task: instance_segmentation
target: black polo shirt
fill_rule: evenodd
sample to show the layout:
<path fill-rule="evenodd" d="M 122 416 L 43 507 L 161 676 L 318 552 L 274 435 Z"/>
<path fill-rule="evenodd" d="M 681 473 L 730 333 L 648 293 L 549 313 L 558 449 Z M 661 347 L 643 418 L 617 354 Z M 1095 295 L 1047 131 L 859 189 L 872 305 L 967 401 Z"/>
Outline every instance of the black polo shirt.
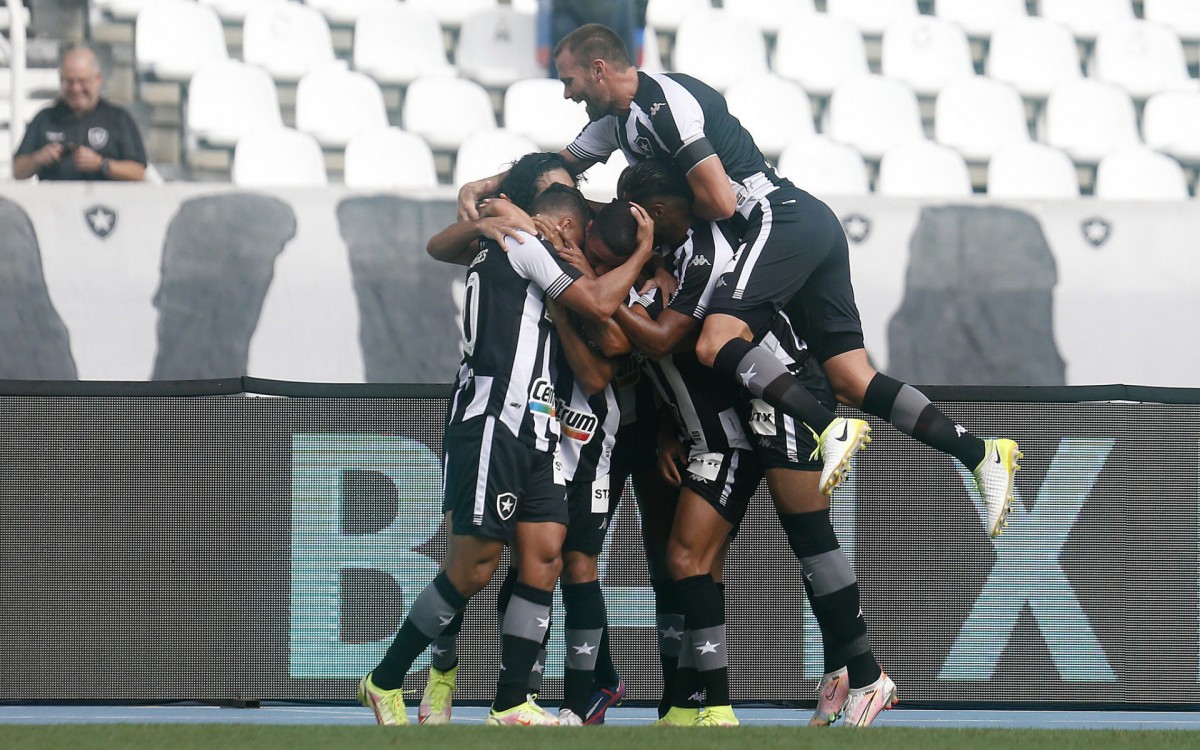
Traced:
<path fill-rule="evenodd" d="M 147 160 L 143 143 L 136 125 L 130 114 L 122 108 L 100 99 L 95 109 L 78 117 L 60 100 L 39 112 L 30 123 L 16 155 L 31 154 L 47 144 L 54 142 L 89 147 L 105 158 L 116 160 L 131 160 L 146 165 Z M 40 169 L 37 176 L 43 180 L 108 180 L 101 172 L 81 173 L 75 167 L 69 155 L 65 155 L 58 163 Z"/>

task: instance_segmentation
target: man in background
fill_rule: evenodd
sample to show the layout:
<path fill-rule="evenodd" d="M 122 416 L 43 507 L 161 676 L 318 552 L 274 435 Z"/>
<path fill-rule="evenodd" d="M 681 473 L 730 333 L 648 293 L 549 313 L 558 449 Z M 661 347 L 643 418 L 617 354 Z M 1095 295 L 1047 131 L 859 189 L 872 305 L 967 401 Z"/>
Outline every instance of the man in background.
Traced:
<path fill-rule="evenodd" d="M 144 179 L 147 160 L 144 145 L 134 120 L 126 110 L 103 99 L 100 94 L 104 78 L 96 54 L 89 47 L 74 45 L 64 50 L 60 65 L 61 96 L 54 104 L 35 115 L 13 159 L 13 176 L 20 181 L 37 175 L 41 180 L 110 180 L 139 181 Z"/>

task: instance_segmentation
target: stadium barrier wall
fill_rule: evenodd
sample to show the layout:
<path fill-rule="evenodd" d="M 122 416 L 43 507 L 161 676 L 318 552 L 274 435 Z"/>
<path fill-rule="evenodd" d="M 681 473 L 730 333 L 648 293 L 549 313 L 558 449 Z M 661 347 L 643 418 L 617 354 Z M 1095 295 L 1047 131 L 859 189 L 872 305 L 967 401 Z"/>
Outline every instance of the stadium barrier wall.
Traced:
<path fill-rule="evenodd" d="M 1 382 L 0 427 L 0 700 L 352 700 L 357 679 L 381 657 L 414 596 L 434 575 L 446 542 L 440 516 L 441 440 L 447 385 L 320 385 L 233 378 L 191 382 Z M 1108 386 L 1091 388 L 927 388 L 946 413 L 980 433 L 1017 437 L 1025 453 L 1010 529 L 995 542 L 986 536 L 967 472 L 948 459 L 872 419 L 875 439 L 833 501 L 834 525 L 857 571 L 876 653 L 909 704 L 1193 707 L 1200 705 L 1200 390 Z M 761 488 L 730 554 L 726 578 L 733 699 L 740 701 L 809 701 L 822 669 L 820 637 L 804 600 L 799 571 Z M 640 548 L 636 510 L 628 498 L 621 503 L 602 562 L 616 664 L 629 683 L 629 700 L 655 700 L 659 691 L 651 593 Z M 496 679 L 495 582 L 470 604 L 460 646 L 459 700 L 489 700 Z M 543 694 L 552 701 L 561 696 L 561 616 L 557 617 Z M 425 660 L 417 662 L 406 687 L 421 688 Z"/>
<path fill-rule="evenodd" d="M 162 185 L 0 183 L 0 379 L 135 381 L 254 377 L 294 381 L 349 383 L 438 383 L 451 379 L 459 357 L 456 320 L 462 301 L 462 269 L 431 261 L 423 251 L 427 239 L 455 218 L 454 200 L 435 195 L 363 194 L 340 187 L 260 191 L 213 184 L 173 183 Z M 1200 349 L 1178 335 L 1179 322 L 1200 319 L 1200 259 L 1190 238 L 1200 237 L 1200 202 L 1109 203 L 1090 199 L 1004 204 L 981 197 L 950 203 L 873 197 L 831 199 L 850 239 L 854 279 L 867 345 L 877 367 L 907 382 L 958 385 L 1087 385 L 1120 382 L 1181 388 L 1200 385 Z"/>

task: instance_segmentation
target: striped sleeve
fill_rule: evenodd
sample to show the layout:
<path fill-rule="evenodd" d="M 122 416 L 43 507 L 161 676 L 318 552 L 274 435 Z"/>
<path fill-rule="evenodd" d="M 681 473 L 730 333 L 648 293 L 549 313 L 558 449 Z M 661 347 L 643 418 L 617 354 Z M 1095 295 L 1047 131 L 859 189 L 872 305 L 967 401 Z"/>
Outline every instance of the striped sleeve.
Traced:
<path fill-rule="evenodd" d="M 519 275 L 535 283 L 550 296 L 557 299 L 570 285 L 582 275 L 578 269 L 562 260 L 547 242 L 526 234 L 526 241 L 522 243 L 511 237 L 505 237 L 506 255 L 510 264 Z"/>

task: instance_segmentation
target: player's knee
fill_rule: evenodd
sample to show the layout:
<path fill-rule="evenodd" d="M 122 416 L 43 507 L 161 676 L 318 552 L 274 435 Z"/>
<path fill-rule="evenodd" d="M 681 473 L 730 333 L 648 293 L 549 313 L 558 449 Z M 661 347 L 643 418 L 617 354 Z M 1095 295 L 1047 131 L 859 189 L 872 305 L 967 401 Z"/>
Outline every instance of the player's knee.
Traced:
<path fill-rule="evenodd" d="M 728 339 L 719 332 L 706 329 L 700 335 L 695 348 L 695 353 L 700 362 L 707 367 L 713 367 L 716 357 Z"/>
<path fill-rule="evenodd" d="M 519 581 L 542 590 L 553 589 L 563 569 L 563 562 L 562 557 L 557 555 L 552 558 L 540 558 L 521 566 Z"/>
<path fill-rule="evenodd" d="M 703 556 L 700 551 L 683 544 L 673 542 L 668 546 L 666 563 L 671 579 L 677 580 L 705 574 L 710 572 L 705 565 Z"/>
<path fill-rule="evenodd" d="M 564 582 L 569 584 L 580 583 L 587 583 L 598 579 L 598 557 L 579 551 L 573 550 L 564 552 L 562 578 Z"/>

